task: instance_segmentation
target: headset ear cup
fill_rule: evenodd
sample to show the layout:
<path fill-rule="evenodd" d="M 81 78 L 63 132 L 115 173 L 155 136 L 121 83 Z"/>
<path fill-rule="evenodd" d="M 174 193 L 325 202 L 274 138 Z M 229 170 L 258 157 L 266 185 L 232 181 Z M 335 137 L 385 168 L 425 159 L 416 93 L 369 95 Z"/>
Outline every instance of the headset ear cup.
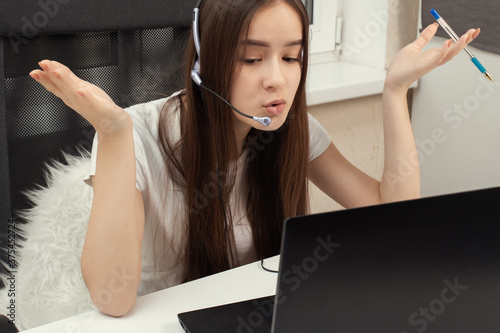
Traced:
<path fill-rule="evenodd" d="M 200 64 L 198 59 L 197 59 L 194 64 L 191 73 L 191 77 L 193 81 L 194 81 L 196 85 L 200 86 L 202 85 L 202 81 L 200 73 Z"/>
<path fill-rule="evenodd" d="M 197 86 L 201 86 L 202 85 L 202 81 L 200 76 L 199 73 L 193 70 L 192 72 L 191 70 L 191 77 L 194 82 Z"/>

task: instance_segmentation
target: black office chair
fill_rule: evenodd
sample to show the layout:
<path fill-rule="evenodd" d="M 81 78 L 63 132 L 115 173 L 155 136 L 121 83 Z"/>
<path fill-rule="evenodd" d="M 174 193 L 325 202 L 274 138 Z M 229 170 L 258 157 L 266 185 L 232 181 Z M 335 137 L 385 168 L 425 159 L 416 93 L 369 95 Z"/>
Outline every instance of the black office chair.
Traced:
<path fill-rule="evenodd" d="M 27 75 L 32 70 L 38 68 L 38 61 L 45 59 L 56 60 L 66 65 L 78 76 L 97 85 L 107 92 L 119 106 L 124 107 L 160 98 L 184 87 L 183 55 L 191 24 L 192 10 L 197 0 L 92 0 L 82 1 L 52 0 L 41 2 L 26 0 L 0 1 L 0 220 L 1 262 L 7 263 L 7 245 L 13 236 L 8 234 L 9 226 L 24 223 L 18 212 L 32 207 L 23 192 L 46 184 L 45 165 L 53 161 L 65 162 L 64 154 L 77 155 L 83 150 L 90 150 L 95 130 L 85 120 Z M 0 267 L 1 274 L 8 271 L 10 267 Z"/>

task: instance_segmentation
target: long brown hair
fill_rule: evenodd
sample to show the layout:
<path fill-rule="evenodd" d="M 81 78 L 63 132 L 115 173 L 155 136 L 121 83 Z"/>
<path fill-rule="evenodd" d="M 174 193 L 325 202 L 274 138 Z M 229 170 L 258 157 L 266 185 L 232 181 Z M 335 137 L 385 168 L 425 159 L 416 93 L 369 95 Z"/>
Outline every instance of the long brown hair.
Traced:
<path fill-rule="evenodd" d="M 283 219 L 288 217 L 306 214 L 308 210 L 308 188 L 306 176 L 309 152 L 309 134 L 305 87 L 308 63 L 308 38 L 309 24 L 307 12 L 300 0 L 204 0 L 200 9 L 201 75 L 205 84 L 228 100 L 238 66 L 237 49 L 241 37 L 247 34 L 252 18 L 260 9 L 285 2 L 297 11 L 303 24 L 303 55 L 301 80 L 287 120 L 279 130 L 269 132 L 252 129 L 248 135 L 246 143 L 245 183 L 247 190 L 247 215 L 251 227 L 257 258 L 265 258 L 279 253 Z M 196 54 L 192 35 L 188 44 L 186 70 L 187 76 L 186 89 L 175 101 L 171 100 L 162 111 L 159 129 L 161 143 L 165 154 L 167 169 L 175 184 L 183 190 L 186 205 L 185 212 L 186 223 L 184 252 L 181 258 L 185 267 L 184 282 L 232 268 L 235 263 L 234 242 L 231 211 L 229 207 L 229 199 L 235 183 L 236 171 L 234 162 L 239 155 L 233 124 L 233 111 L 221 100 L 199 89 L 189 78 Z M 179 103 L 181 134 L 180 140 L 172 142 L 165 126 L 172 103 Z"/>

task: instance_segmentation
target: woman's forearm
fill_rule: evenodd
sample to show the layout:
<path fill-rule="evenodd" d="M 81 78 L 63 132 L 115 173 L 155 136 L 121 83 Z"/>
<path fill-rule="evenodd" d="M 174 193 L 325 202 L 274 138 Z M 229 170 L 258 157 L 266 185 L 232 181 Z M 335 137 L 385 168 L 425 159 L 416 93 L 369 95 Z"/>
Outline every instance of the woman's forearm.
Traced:
<path fill-rule="evenodd" d="M 96 171 L 93 179 L 94 197 L 88 228 L 82 255 L 81 267 L 84 278 L 94 303 L 102 312 L 115 316 L 120 316 L 126 313 L 134 304 L 141 274 L 141 249 L 143 226 L 143 210 L 142 205 L 138 205 L 135 170 L 135 158 L 132 129 L 116 136 L 99 136 Z"/>
<path fill-rule="evenodd" d="M 380 193 L 382 202 L 388 202 L 412 199 L 420 197 L 420 174 L 417 150 L 413 133 L 408 109 L 407 98 L 407 91 L 403 89 L 394 89 L 386 85 L 384 89 L 383 96 L 384 137 L 385 159 L 383 176 L 380 186 Z"/>

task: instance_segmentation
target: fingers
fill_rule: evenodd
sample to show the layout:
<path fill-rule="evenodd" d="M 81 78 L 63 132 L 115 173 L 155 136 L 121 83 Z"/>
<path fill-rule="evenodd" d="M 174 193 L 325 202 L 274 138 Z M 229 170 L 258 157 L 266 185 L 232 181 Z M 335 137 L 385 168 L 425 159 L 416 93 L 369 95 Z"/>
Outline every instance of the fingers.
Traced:
<path fill-rule="evenodd" d="M 35 80 L 41 84 L 49 91 L 55 95 L 60 98 L 62 98 L 62 93 L 52 81 L 48 75 L 48 74 L 43 71 L 39 70 L 34 70 L 28 74 Z"/>
<path fill-rule="evenodd" d="M 55 61 L 44 60 L 39 63 L 41 69 L 32 70 L 30 76 L 63 101 L 68 106 L 77 112 L 93 125 L 98 132 L 111 134 L 122 130 L 129 129 L 131 125 L 131 119 L 125 111 L 116 105 L 108 95 L 103 90 L 92 84 L 79 78 L 67 67 Z"/>
<path fill-rule="evenodd" d="M 78 87 L 78 84 L 81 80 L 67 67 L 55 61 L 49 61 L 45 60 L 40 62 L 40 66 L 49 77 L 56 86 L 64 93 L 68 93 L 69 92 L 74 93 Z"/>
<path fill-rule="evenodd" d="M 439 27 L 439 23 L 433 23 L 424 29 L 420 35 L 415 41 L 414 44 L 415 44 L 421 49 L 423 49 L 426 44 L 433 38 L 437 31 Z"/>
<path fill-rule="evenodd" d="M 465 33 L 465 34 L 461 36 L 457 43 L 451 44 L 451 40 L 449 41 L 449 45 L 446 51 L 446 53 L 443 59 L 442 63 L 444 63 L 452 59 L 457 55 L 470 43 L 479 35 L 480 31 L 480 29 L 470 29 L 470 30 Z M 442 48 L 446 49 L 445 44 Z"/>
<path fill-rule="evenodd" d="M 472 35 L 472 40 L 473 40 L 480 34 L 481 30 L 479 27 Z"/>
<path fill-rule="evenodd" d="M 44 60 L 38 63 L 42 70 L 35 70 L 30 73 L 30 76 L 41 84 L 49 91 L 56 95 L 58 97 L 62 99 L 64 98 L 64 94 L 60 88 L 61 84 L 56 78 L 53 72 L 53 68 L 50 61 Z"/>
<path fill-rule="evenodd" d="M 448 41 L 443 44 L 444 48 L 452 46 L 453 52 L 457 48 L 462 49 L 468 44 L 474 40 L 480 33 L 480 29 L 470 29 L 460 38 L 458 42 L 453 45 Z M 415 41 L 414 44 L 418 46 L 422 50 L 428 42 L 433 38 L 439 27 L 439 23 L 435 22 L 424 29 L 420 35 Z"/>
<path fill-rule="evenodd" d="M 480 28 L 476 29 L 471 29 L 465 34 L 470 36 L 469 37 L 467 40 L 467 44 L 468 44 L 474 40 L 480 33 Z"/>
<path fill-rule="evenodd" d="M 80 102 L 80 97 L 78 94 L 78 90 L 88 84 L 84 81 L 80 79 L 67 67 L 55 61 L 44 60 L 39 63 L 42 70 L 35 70 L 30 73 L 30 76 L 45 87 L 49 91 L 64 101 L 63 102 L 74 109 L 76 105 Z"/>
<path fill-rule="evenodd" d="M 94 122 L 92 112 L 95 111 L 99 103 L 96 98 L 88 88 L 89 83 L 80 79 L 67 67 L 55 61 L 42 60 L 39 64 L 42 70 L 33 70 L 30 74 L 30 76 L 45 87 L 49 91 L 59 98 L 67 105 L 76 111 L 92 123 Z"/>

